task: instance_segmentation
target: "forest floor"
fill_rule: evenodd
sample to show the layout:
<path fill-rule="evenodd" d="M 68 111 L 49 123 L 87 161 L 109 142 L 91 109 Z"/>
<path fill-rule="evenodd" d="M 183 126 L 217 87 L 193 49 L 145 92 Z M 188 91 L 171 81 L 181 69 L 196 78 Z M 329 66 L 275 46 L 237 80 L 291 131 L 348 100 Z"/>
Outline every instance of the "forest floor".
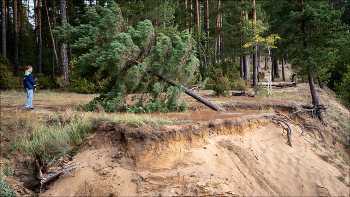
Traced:
<path fill-rule="evenodd" d="M 267 96 L 264 88 L 248 90 L 256 96 L 236 96 L 216 97 L 211 90 L 197 90 L 198 94 L 227 110 L 223 112 L 213 111 L 187 95 L 182 95 L 180 100 L 185 99 L 189 105 L 188 111 L 179 113 L 162 113 L 131 115 L 126 113 L 78 112 L 71 109 L 81 103 L 88 103 L 95 95 L 88 95 L 49 91 L 35 91 L 33 103 L 36 110 L 29 111 L 23 110 L 26 97 L 25 92 L 11 91 L 1 91 L 1 150 L 0 163 L 12 169 L 12 176 L 5 177 L 4 166 L 0 174 L 8 180 L 19 195 L 30 195 L 32 192 L 22 187 L 22 181 L 30 175 L 30 170 L 18 167 L 20 163 L 31 162 L 26 158 L 22 158 L 17 154 L 9 154 L 8 151 L 14 137 L 22 134 L 14 126 L 23 124 L 27 121 L 32 122 L 44 121 L 58 115 L 62 118 L 73 114 L 88 113 L 93 116 L 108 117 L 99 123 L 95 132 L 84 142 L 80 144 L 78 153 L 70 160 L 80 163 L 72 173 L 74 177 L 68 174 L 63 175 L 46 187 L 41 196 L 190 196 L 194 195 L 255 196 L 350 196 L 349 163 L 350 150 L 346 146 L 350 138 L 350 112 L 337 102 L 335 94 L 331 90 L 316 88 L 320 102 L 327 107 L 324 117 L 327 126 L 323 125 L 306 113 L 302 113 L 293 120 L 303 125 L 311 125 L 319 128 L 325 137 L 325 141 L 317 131 L 316 138 L 310 133 L 301 134 L 301 128 L 292 124 L 292 147 L 287 142 L 287 137 L 282 128 L 273 123 L 272 119 L 278 113 L 288 114 L 301 109 L 303 105 L 312 105 L 308 83 L 298 83 L 296 87 L 274 88 L 272 96 Z M 154 124 L 143 123 L 138 125 L 122 124 L 112 124 L 123 116 L 134 118 L 145 117 L 174 120 L 170 123 Z"/>

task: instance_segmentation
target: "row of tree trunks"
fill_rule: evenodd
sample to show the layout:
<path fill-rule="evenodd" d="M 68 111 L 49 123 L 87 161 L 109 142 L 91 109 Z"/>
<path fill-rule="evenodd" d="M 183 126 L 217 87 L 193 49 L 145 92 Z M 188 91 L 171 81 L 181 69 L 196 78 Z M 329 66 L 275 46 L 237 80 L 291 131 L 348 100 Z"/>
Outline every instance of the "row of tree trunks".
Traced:
<path fill-rule="evenodd" d="M 13 0 L 13 14 L 14 46 L 14 63 L 13 74 L 18 76 L 19 72 L 19 35 L 24 27 L 21 27 L 21 20 L 23 12 L 23 7 L 22 0 Z M 37 72 L 42 74 L 42 29 L 41 12 L 42 4 L 41 0 L 34 0 L 35 22 L 35 42 L 37 46 L 38 54 L 38 59 Z M 6 39 L 6 22 L 7 18 L 6 14 L 10 13 L 6 9 L 6 0 L 1 0 L 1 47 L 1 54 L 7 58 Z M 67 50 L 62 50 L 61 52 L 62 74 L 66 82 L 68 82 L 68 69 Z M 56 53 L 55 39 L 52 34 L 51 23 L 49 19 L 49 15 L 47 5 L 46 5 L 46 10 L 50 32 L 53 42 L 53 48 L 54 59 L 56 59 L 56 64 L 58 64 L 57 51 Z M 54 23 L 54 28 L 57 26 L 56 23 L 55 13 L 56 11 L 55 1 L 53 1 L 53 6 L 52 10 Z M 61 5 L 61 17 L 67 21 L 66 16 L 66 7 Z M 65 0 L 60 0 L 63 5 L 67 5 Z M 64 44 L 61 48 L 65 49 L 66 45 Z M 54 65 L 53 67 L 53 76 L 54 74 Z M 29 6 L 28 11 L 29 13 Z"/>

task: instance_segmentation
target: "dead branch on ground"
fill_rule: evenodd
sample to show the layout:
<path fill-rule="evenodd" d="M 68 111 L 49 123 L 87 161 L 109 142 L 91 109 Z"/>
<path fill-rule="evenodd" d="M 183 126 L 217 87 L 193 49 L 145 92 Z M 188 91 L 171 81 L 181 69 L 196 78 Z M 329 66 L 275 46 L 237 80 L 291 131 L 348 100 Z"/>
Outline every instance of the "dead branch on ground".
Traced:
<path fill-rule="evenodd" d="M 32 189 L 39 185 L 41 186 L 51 181 L 55 178 L 60 176 L 64 174 L 69 174 L 74 177 L 70 172 L 74 170 L 76 165 L 80 164 L 80 162 L 76 163 L 74 162 L 67 164 L 63 163 L 65 167 L 57 171 L 52 171 L 48 168 L 54 160 L 53 160 L 47 165 L 44 164 L 42 160 L 42 154 L 38 154 L 35 150 L 36 157 L 34 161 L 35 166 L 35 170 L 33 175 L 29 177 L 25 180 L 24 181 L 23 185 L 25 188 Z"/>

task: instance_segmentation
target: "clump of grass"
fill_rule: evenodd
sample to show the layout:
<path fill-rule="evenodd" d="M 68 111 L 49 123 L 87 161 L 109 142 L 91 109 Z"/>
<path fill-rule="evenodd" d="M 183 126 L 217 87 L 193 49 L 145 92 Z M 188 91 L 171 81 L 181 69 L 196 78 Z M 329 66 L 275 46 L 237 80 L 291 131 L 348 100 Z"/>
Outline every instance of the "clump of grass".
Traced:
<path fill-rule="evenodd" d="M 266 111 L 269 113 L 274 113 L 275 112 L 273 108 L 269 107 L 270 108 Z"/>
<path fill-rule="evenodd" d="M 315 143 L 314 142 L 313 147 L 318 148 L 317 144 Z"/>
<path fill-rule="evenodd" d="M 3 168 L 2 166 L 2 171 L 4 175 L 5 174 L 8 178 L 9 177 L 13 175 L 13 171 L 11 167 L 10 166 L 9 162 L 7 162 L 7 163 Z M 3 167 L 4 164 L 2 164 Z"/>
<path fill-rule="evenodd" d="M 340 180 L 340 181 L 345 182 L 345 178 L 344 175 L 336 177 Z"/>
<path fill-rule="evenodd" d="M 82 141 L 86 136 L 86 134 L 90 134 L 96 130 L 98 121 L 103 118 L 90 113 L 86 113 L 81 116 L 74 116 L 61 118 L 63 117 L 61 116 L 55 118 L 59 120 L 53 121 L 52 125 L 45 126 L 44 124 L 36 125 L 31 133 L 26 133 L 23 135 L 18 136 L 13 139 L 11 143 L 12 151 L 19 153 L 23 153 L 28 155 L 33 158 L 35 149 L 38 152 L 45 152 L 44 159 L 50 159 L 45 157 L 61 156 L 70 151 L 72 147 Z M 64 120 L 64 124 L 60 123 Z"/>
<path fill-rule="evenodd" d="M 327 162 L 328 162 L 333 159 L 333 156 L 329 154 L 324 154 L 323 156 L 322 154 L 322 159 Z"/>

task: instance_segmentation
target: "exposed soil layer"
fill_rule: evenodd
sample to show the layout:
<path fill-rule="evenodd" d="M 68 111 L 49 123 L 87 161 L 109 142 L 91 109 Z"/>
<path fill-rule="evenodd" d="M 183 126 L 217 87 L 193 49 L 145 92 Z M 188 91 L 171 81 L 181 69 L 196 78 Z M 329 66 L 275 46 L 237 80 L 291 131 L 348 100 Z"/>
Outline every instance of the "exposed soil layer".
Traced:
<path fill-rule="evenodd" d="M 81 146 L 78 154 L 74 157 L 74 161 L 81 161 L 81 166 L 74 171 L 75 177 L 65 175 L 58 179 L 49 190 L 45 192 L 43 196 L 87 196 L 91 195 L 112 196 L 169 196 L 188 195 L 263 196 L 328 196 L 349 196 L 349 188 L 337 178 L 341 175 L 340 171 L 331 164 L 322 160 L 317 150 L 311 143 L 319 143 L 320 139 L 315 139 L 308 135 L 300 136 L 298 128 L 291 126 L 295 132 L 292 139 L 293 148 L 287 144 L 286 135 L 282 133 L 282 129 L 271 122 L 271 115 L 265 114 L 248 118 L 243 121 L 234 118 L 217 120 L 206 124 L 200 121 L 178 125 L 164 125 L 145 132 L 141 129 L 118 125 L 114 126 L 109 122 L 102 122 L 98 131 L 90 140 Z M 140 176 L 136 174 L 135 167 Z M 346 182 L 350 182 L 348 176 Z"/>

